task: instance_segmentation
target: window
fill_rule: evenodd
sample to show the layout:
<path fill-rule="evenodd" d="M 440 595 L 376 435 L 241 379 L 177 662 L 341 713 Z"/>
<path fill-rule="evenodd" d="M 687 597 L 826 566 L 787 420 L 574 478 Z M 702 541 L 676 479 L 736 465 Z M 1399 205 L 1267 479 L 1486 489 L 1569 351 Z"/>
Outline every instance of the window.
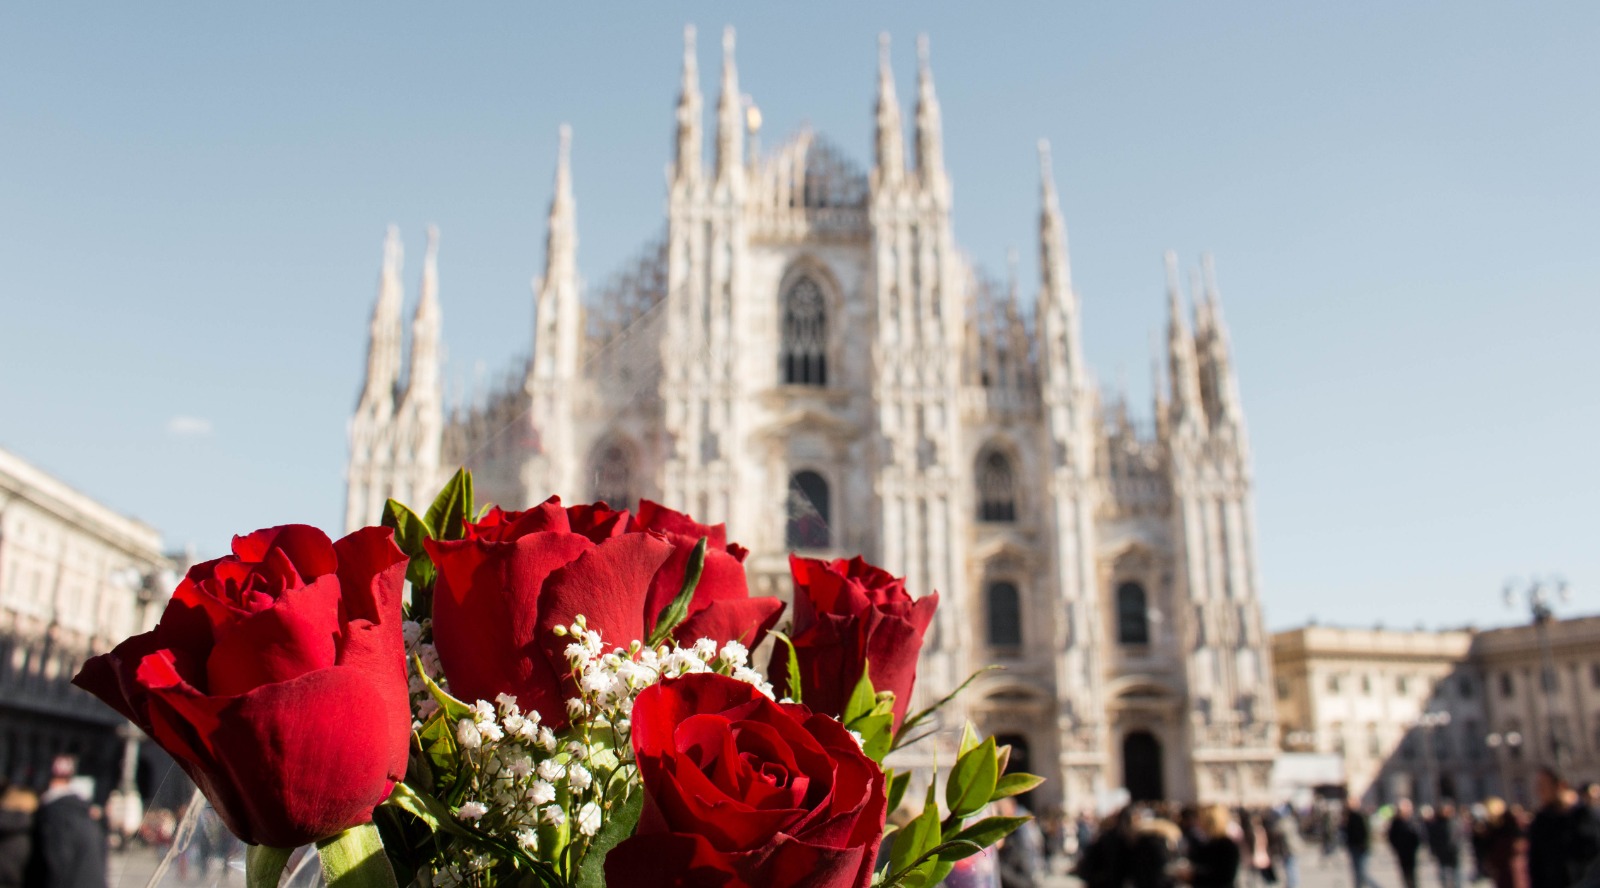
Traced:
<path fill-rule="evenodd" d="M 991 449 L 980 458 L 977 474 L 978 519 L 983 522 L 1000 523 L 1014 522 L 1016 516 L 1014 476 L 1010 461 L 1004 453 Z"/>
<path fill-rule="evenodd" d="M 1474 760 L 1480 758 L 1484 743 L 1484 739 L 1480 733 L 1478 723 L 1474 719 L 1469 719 L 1464 722 L 1462 730 L 1463 740 L 1463 745 L 1467 758 Z"/>
<path fill-rule="evenodd" d="M 1510 672 L 1500 672 L 1499 677 L 1500 693 L 1503 698 L 1511 698 L 1514 694 L 1514 681 Z"/>
<path fill-rule="evenodd" d="M 1330 674 L 1327 678 L 1327 689 L 1329 693 L 1336 694 L 1340 692 L 1341 683 L 1339 674 Z"/>
<path fill-rule="evenodd" d="M 1457 680 L 1459 696 L 1464 699 L 1470 699 L 1474 696 L 1475 690 L 1475 685 L 1471 676 L 1464 674 L 1459 676 Z"/>
<path fill-rule="evenodd" d="M 825 386 L 827 382 L 827 347 L 825 298 L 821 287 L 810 276 L 801 276 L 792 283 L 783 297 L 781 340 L 779 359 L 781 379 L 785 384 L 796 385 Z"/>
<path fill-rule="evenodd" d="M 591 466 L 592 498 L 598 502 L 602 502 L 615 509 L 627 508 L 633 502 L 633 493 L 631 487 L 631 462 L 628 448 L 621 442 L 612 440 L 603 444 L 595 451 Z"/>
<path fill-rule="evenodd" d="M 989 584 L 986 591 L 987 633 L 988 644 L 992 647 L 1013 649 L 1022 647 L 1022 631 L 1019 590 L 1014 583 L 1007 581 L 996 581 Z"/>
<path fill-rule="evenodd" d="M 1409 686 L 1407 676 L 1402 675 L 1397 677 L 1396 682 L 1396 689 L 1398 694 L 1403 695 L 1407 695 Z"/>
<path fill-rule="evenodd" d="M 1368 755 L 1374 757 L 1380 756 L 1382 751 L 1381 740 L 1376 723 L 1368 723 L 1367 728 L 1367 747 Z"/>
<path fill-rule="evenodd" d="M 1591 685 L 1596 688 L 1600 688 L 1600 662 L 1591 663 L 1590 669 Z"/>
<path fill-rule="evenodd" d="M 1116 593 L 1119 643 L 1127 645 L 1145 645 L 1149 643 L 1149 627 L 1147 609 L 1147 597 L 1143 586 L 1137 582 L 1129 581 L 1118 586 Z"/>
<path fill-rule="evenodd" d="M 1372 683 L 1370 675 L 1362 674 L 1360 681 L 1361 692 L 1365 695 L 1370 695 L 1372 691 Z"/>
<path fill-rule="evenodd" d="M 831 546 L 830 519 L 830 495 L 827 481 L 814 471 L 804 470 L 792 475 L 789 482 L 788 517 L 786 532 L 786 545 L 792 549 L 822 549 Z"/>
<path fill-rule="evenodd" d="M 1287 700 L 1290 696 L 1290 687 L 1289 683 L 1286 679 L 1280 678 L 1276 681 L 1276 691 L 1278 700 Z"/>

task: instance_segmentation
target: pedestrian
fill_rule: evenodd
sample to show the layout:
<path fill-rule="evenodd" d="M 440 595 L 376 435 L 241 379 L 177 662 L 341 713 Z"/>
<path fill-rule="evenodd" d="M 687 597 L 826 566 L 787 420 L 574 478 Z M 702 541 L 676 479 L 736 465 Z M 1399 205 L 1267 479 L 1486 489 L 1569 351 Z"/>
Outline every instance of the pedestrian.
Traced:
<path fill-rule="evenodd" d="M 1429 851 L 1438 866 L 1441 888 L 1460 888 L 1460 871 L 1462 844 L 1461 826 L 1454 803 L 1446 800 L 1426 825 L 1426 835 Z"/>
<path fill-rule="evenodd" d="M 1127 820 L 1130 812 L 1125 808 L 1105 818 L 1101 823 L 1098 831 L 1083 852 L 1071 873 L 1085 882 L 1086 888 L 1122 888 L 1127 876 L 1129 859 L 1126 832 Z"/>
<path fill-rule="evenodd" d="M 1492 797 L 1485 800 L 1486 824 L 1484 840 L 1484 860 L 1486 872 L 1496 888 L 1528 888 L 1527 841 L 1524 826 L 1515 811 L 1499 798 Z"/>
<path fill-rule="evenodd" d="M 1322 855 L 1321 862 L 1325 868 L 1334 859 L 1338 848 L 1341 825 L 1335 803 L 1328 801 L 1322 803 L 1318 812 L 1317 826 Z"/>
<path fill-rule="evenodd" d="M 40 806 L 35 815 L 32 849 L 28 866 L 27 888 L 107 888 L 106 834 L 102 825 L 93 819 L 89 800 L 83 797 L 75 785 L 77 763 L 75 757 L 63 755 L 52 760 L 50 784 L 40 798 Z"/>
<path fill-rule="evenodd" d="M 1029 819 L 1004 839 L 999 848 L 998 864 L 1000 885 L 1004 888 L 1034 888 L 1046 874 L 1044 859 L 1044 840 L 1042 832 L 1034 820 Z M 995 804 L 997 814 L 1008 817 L 1027 816 L 1029 812 L 1013 798 L 1006 797 Z"/>
<path fill-rule="evenodd" d="M 1410 799 L 1403 798 L 1398 801 L 1395 814 L 1390 823 L 1387 832 L 1387 840 L 1396 855 L 1397 862 L 1405 888 L 1417 888 L 1416 871 L 1417 854 L 1422 842 L 1422 834 L 1413 817 L 1413 807 Z"/>
<path fill-rule="evenodd" d="M 21 787 L 0 779 L 0 888 L 23 888 L 32 842 L 33 817 L 38 807 L 38 797 Z"/>
<path fill-rule="evenodd" d="M 1535 778 L 1535 791 L 1540 805 L 1528 829 L 1529 888 L 1566 888 L 1582 876 L 1587 864 L 1581 839 L 1581 823 L 1588 812 L 1577 804 L 1577 795 L 1554 768 L 1546 766 L 1539 769 Z"/>
<path fill-rule="evenodd" d="M 1232 831 L 1233 823 L 1227 809 L 1219 805 L 1210 805 L 1200 810 L 1197 825 L 1202 839 L 1189 850 L 1187 865 L 1179 869 L 1179 877 L 1195 888 L 1232 888 L 1236 885 L 1241 863 L 1240 848 Z"/>
<path fill-rule="evenodd" d="M 1368 863 L 1371 847 L 1370 827 L 1367 813 L 1359 798 L 1350 798 L 1343 822 L 1343 833 L 1346 850 L 1349 855 L 1354 888 L 1378 888 L 1368 872 Z"/>
<path fill-rule="evenodd" d="M 1149 808 L 1140 808 L 1131 819 L 1128 880 L 1132 888 L 1172 888 L 1174 880 L 1170 871 L 1180 844 L 1181 832 L 1177 824 L 1159 816 Z"/>
<path fill-rule="evenodd" d="M 1267 833 L 1269 855 L 1274 864 L 1281 864 L 1285 888 L 1298 888 L 1299 880 L 1298 859 L 1302 843 L 1293 809 L 1286 805 L 1282 811 L 1268 813 L 1265 825 Z"/>

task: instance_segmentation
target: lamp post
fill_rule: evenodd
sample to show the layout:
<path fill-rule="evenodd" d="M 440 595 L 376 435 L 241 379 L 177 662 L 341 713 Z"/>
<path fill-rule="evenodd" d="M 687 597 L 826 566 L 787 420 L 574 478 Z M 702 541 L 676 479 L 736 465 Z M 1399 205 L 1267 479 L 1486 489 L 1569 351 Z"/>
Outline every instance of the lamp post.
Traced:
<path fill-rule="evenodd" d="M 1506 760 L 1506 755 L 1517 749 L 1522 745 L 1523 739 L 1521 733 L 1514 731 L 1509 731 L 1504 733 L 1496 732 L 1488 734 L 1484 739 L 1485 744 L 1494 752 L 1497 762 L 1501 795 L 1505 796 L 1507 802 L 1512 802 Z"/>
<path fill-rule="evenodd" d="M 1565 773 L 1567 766 L 1568 750 L 1562 740 L 1556 713 L 1556 675 L 1552 648 L 1549 636 L 1549 625 L 1554 619 L 1554 605 L 1557 599 L 1564 604 L 1570 600 L 1570 591 L 1565 580 L 1559 577 L 1542 578 L 1534 577 L 1529 580 L 1522 593 L 1529 609 L 1539 648 L 1541 699 L 1551 758 L 1557 770 Z M 1518 580 L 1508 580 L 1503 589 L 1503 596 L 1508 608 L 1516 604 Z"/>
<path fill-rule="evenodd" d="M 1428 780 L 1427 795 L 1429 801 L 1433 803 L 1440 801 L 1436 798 L 1439 784 L 1438 767 L 1433 744 L 1433 729 L 1450 725 L 1451 717 L 1449 712 L 1440 711 L 1436 712 L 1424 712 L 1417 720 L 1417 725 L 1423 729 L 1422 740 L 1426 775 Z M 1424 802 L 1423 793 L 1416 793 L 1419 805 Z"/>

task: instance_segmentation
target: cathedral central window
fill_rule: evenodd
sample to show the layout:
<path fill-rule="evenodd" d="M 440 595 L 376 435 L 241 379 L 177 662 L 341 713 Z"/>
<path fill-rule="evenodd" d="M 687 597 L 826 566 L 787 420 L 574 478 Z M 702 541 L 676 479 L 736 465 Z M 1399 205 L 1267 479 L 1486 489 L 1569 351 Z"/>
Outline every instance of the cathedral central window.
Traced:
<path fill-rule="evenodd" d="M 827 382 L 827 346 L 825 297 L 819 284 L 809 276 L 802 276 L 793 282 L 783 296 L 782 322 L 779 367 L 783 384 L 794 385 L 825 386 Z"/>

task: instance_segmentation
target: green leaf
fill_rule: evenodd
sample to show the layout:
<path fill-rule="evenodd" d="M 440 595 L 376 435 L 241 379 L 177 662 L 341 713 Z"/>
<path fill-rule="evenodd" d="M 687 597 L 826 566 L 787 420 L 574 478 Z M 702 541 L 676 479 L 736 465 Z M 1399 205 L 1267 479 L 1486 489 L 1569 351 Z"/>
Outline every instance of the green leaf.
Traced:
<path fill-rule="evenodd" d="M 957 757 L 963 756 L 979 745 L 980 738 L 972 722 L 968 720 L 963 727 L 962 736 L 958 748 Z"/>
<path fill-rule="evenodd" d="M 702 536 L 694 548 L 685 569 L 684 581 L 679 593 L 661 612 L 654 627 L 647 637 L 647 645 L 653 648 L 670 640 L 672 632 L 687 618 L 690 604 L 703 572 L 707 549 L 708 539 Z"/>
<path fill-rule="evenodd" d="M 949 703 L 981 675 L 989 671 L 1003 669 L 997 665 L 988 665 L 974 672 L 949 694 L 942 698 L 934 704 L 910 716 L 902 723 L 895 736 L 895 742 L 893 748 L 898 749 L 909 744 L 901 738 L 909 734 L 911 730 L 938 710 Z"/>
<path fill-rule="evenodd" d="M 334 836 L 316 842 L 325 882 L 329 888 L 397 888 L 395 876 L 383 846 L 376 826 L 369 822 L 348 829 Z"/>
<path fill-rule="evenodd" d="M 1030 791 L 1043 783 L 1045 778 L 1041 776 L 1019 772 L 1001 776 L 997 782 L 994 792 L 990 795 L 990 801 L 1017 795 Z"/>
<path fill-rule="evenodd" d="M 844 724 L 849 725 L 858 719 L 871 713 L 876 703 L 876 696 L 870 678 L 870 661 L 863 660 L 861 674 L 844 708 L 841 719 Z"/>
<path fill-rule="evenodd" d="M 887 805 L 886 810 L 892 812 L 898 809 L 910 782 L 911 772 L 907 771 L 902 772 L 890 771 L 887 776 Z"/>
<path fill-rule="evenodd" d="M 433 796 L 417 791 L 406 783 L 402 782 L 396 785 L 389 798 L 383 803 L 403 810 L 419 818 L 434 832 L 446 832 L 465 837 L 472 837 L 474 834 L 459 823 L 445 804 Z"/>
<path fill-rule="evenodd" d="M 1006 774 L 1009 764 L 1009 760 L 1012 750 L 1011 745 L 999 745 L 997 748 L 997 773 L 1001 775 Z"/>
<path fill-rule="evenodd" d="M 606 816 L 605 822 L 590 842 L 587 851 L 578 866 L 575 888 L 606 888 L 604 869 L 605 856 L 618 844 L 633 834 L 642 813 L 643 799 L 643 790 L 635 790 L 620 805 L 614 806 Z"/>
<path fill-rule="evenodd" d="M 855 731 L 862 736 L 863 752 L 874 761 L 881 764 L 889 752 L 892 741 L 892 713 L 882 713 L 870 712 L 845 726 L 850 730 Z"/>
<path fill-rule="evenodd" d="M 948 838 L 950 842 L 962 841 L 971 843 L 982 848 L 990 847 L 1033 818 L 1029 816 L 1020 816 L 1010 817 L 992 816 L 972 823 Z M 946 857 L 941 854 L 942 858 L 953 861 L 962 857 Z M 970 852 L 963 857 L 977 852 Z"/>
<path fill-rule="evenodd" d="M 280 848 L 262 845 L 246 845 L 246 888 L 277 888 L 287 862 L 295 849 L 291 848 Z"/>
<path fill-rule="evenodd" d="M 787 684 L 784 695 L 796 703 L 802 703 L 802 684 L 797 655 L 791 639 L 785 634 L 775 629 L 769 630 L 769 634 L 776 638 L 786 648 L 786 674 Z"/>
<path fill-rule="evenodd" d="M 951 816 L 958 818 L 969 816 L 982 809 L 988 802 L 997 784 L 996 752 L 994 738 L 988 737 L 980 744 L 959 757 L 948 778 L 946 789 L 946 800 Z"/>
<path fill-rule="evenodd" d="M 449 728 L 453 733 L 456 722 L 464 718 L 471 718 L 473 711 L 469 705 L 446 692 L 425 673 L 420 656 L 413 655 L 413 660 L 416 673 L 440 707 L 450 724 Z"/>
<path fill-rule="evenodd" d="M 923 811 L 897 834 L 891 851 L 890 866 L 891 880 L 914 868 L 927 852 L 938 843 L 940 836 L 939 814 L 936 798 L 936 778 L 929 786 Z"/>
<path fill-rule="evenodd" d="M 415 589 L 431 589 L 435 575 L 435 568 L 422 543 L 433 536 L 425 520 L 408 507 L 394 499 L 388 499 L 385 506 L 380 524 L 395 530 L 395 543 L 410 559 L 406 577 Z"/>
<path fill-rule="evenodd" d="M 473 483 L 471 473 L 462 467 L 449 480 L 426 512 L 425 521 L 437 540 L 459 540 L 465 536 L 464 524 L 473 513 Z"/>

